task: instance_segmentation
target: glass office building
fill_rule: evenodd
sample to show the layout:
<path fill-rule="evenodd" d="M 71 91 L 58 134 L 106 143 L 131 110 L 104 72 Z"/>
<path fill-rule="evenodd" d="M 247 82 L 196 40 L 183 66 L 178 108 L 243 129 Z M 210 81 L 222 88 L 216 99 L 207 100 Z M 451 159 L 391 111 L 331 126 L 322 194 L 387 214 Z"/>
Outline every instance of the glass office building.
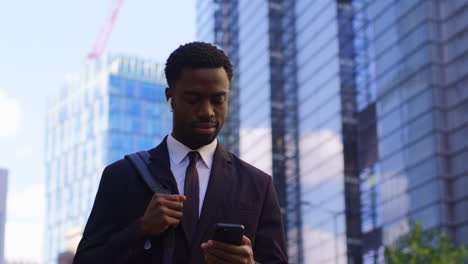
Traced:
<path fill-rule="evenodd" d="M 232 90 L 236 93 L 236 107 L 230 106 L 230 110 L 238 115 L 237 124 L 231 127 L 237 130 L 239 140 L 233 143 L 239 150 L 240 157 L 266 172 L 273 175 L 283 211 L 288 213 L 284 216 L 291 218 L 288 230 L 288 240 L 302 242 L 300 230 L 297 216 L 301 206 L 295 201 L 290 202 L 298 205 L 286 209 L 286 200 L 293 200 L 297 199 L 297 195 L 288 196 L 287 194 L 301 194 L 297 191 L 286 192 L 287 187 L 293 189 L 299 186 L 291 183 L 298 180 L 298 167 L 297 128 L 293 124 L 297 123 L 297 111 L 287 112 L 295 104 L 296 96 L 286 97 L 287 93 L 295 93 L 295 76 L 289 74 L 292 70 L 293 65 L 281 66 L 282 55 L 292 56 L 291 45 L 283 48 L 281 44 L 274 50 L 267 48 L 276 42 L 275 37 L 281 34 L 281 28 L 274 32 L 268 32 L 272 24 L 280 24 L 288 21 L 277 13 L 274 19 L 269 20 L 271 3 L 267 1 L 222 1 L 202 0 L 197 2 L 197 35 L 199 40 L 212 42 L 223 48 L 233 61 L 235 79 L 232 83 L 230 100 L 232 100 Z M 292 253 L 302 246 L 295 245 L 290 247 Z M 287 178 L 291 184 L 286 185 Z"/>
<path fill-rule="evenodd" d="M 383 263 L 383 246 L 391 244 L 408 231 L 413 221 L 421 220 L 425 228 L 443 228 L 460 244 L 468 245 L 468 190 L 468 162 L 468 140 L 468 57 L 468 1 L 423 0 L 416 1 L 376 0 L 272 0 L 244 1 L 198 0 L 197 5 L 198 39 L 213 42 L 218 35 L 236 35 L 235 40 L 219 44 L 236 56 L 235 73 L 238 83 L 239 138 L 240 157 L 273 175 L 287 224 L 288 252 L 291 263 Z"/>
<path fill-rule="evenodd" d="M 468 245 L 468 191 L 461 186 L 468 186 L 468 166 L 466 162 L 468 151 L 466 140 L 468 120 L 468 67 L 468 5 L 468 1 L 353 1 L 356 57 L 356 86 L 358 94 L 358 112 L 361 130 L 366 132 L 361 135 L 360 154 L 362 221 L 364 263 L 378 263 L 382 256 L 382 245 L 392 244 L 401 235 L 408 231 L 413 221 L 419 220 L 428 228 L 441 228 L 448 232 L 459 244 Z"/>
<path fill-rule="evenodd" d="M 197 2 L 196 11 L 199 14 L 206 13 L 211 15 L 198 17 L 198 25 L 196 33 L 200 40 L 211 43 L 223 49 L 225 53 L 229 55 L 231 62 L 235 68 L 239 61 L 238 37 L 237 23 L 233 21 L 237 19 L 237 8 L 238 0 L 228 1 L 222 1 L 202 0 Z M 235 74 L 231 83 L 229 101 L 229 107 L 226 119 L 220 132 L 218 138 L 225 148 L 234 153 L 239 155 L 239 120 L 240 116 L 238 111 L 239 107 L 239 79 Z M 230 16 L 225 15 L 230 13 Z"/>
<path fill-rule="evenodd" d="M 168 134 L 172 126 L 172 117 L 164 97 L 165 81 L 163 66 L 152 61 L 120 56 L 113 56 L 89 63 L 84 72 L 68 77 L 64 86 L 50 97 L 48 104 L 46 132 L 46 196 L 47 206 L 45 263 L 57 263 L 58 254 L 68 251 L 74 251 L 91 209 L 99 183 L 102 171 L 106 165 L 123 158 L 125 154 L 154 147 Z"/>

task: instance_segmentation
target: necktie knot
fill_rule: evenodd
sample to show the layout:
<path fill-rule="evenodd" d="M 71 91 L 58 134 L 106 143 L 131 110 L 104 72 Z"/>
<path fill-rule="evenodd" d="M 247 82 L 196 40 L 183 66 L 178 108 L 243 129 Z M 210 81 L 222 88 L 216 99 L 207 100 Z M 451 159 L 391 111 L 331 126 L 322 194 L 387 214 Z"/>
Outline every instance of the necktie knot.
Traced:
<path fill-rule="evenodd" d="M 200 157 L 200 155 L 198 151 L 192 151 L 188 153 L 189 161 L 190 161 L 189 163 L 189 167 L 192 164 L 196 164 L 196 163 Z"/>

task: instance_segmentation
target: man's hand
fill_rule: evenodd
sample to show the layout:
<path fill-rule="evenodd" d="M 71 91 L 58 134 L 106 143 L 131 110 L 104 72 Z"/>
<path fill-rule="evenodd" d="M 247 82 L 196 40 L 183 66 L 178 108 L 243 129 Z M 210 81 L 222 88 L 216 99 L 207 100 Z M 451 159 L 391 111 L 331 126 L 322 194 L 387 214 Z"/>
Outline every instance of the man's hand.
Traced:
<path fill-rule="evenodd" d="M 160 234 L 168 228 L 172 226 L 174 227 L 179 224 L 183 215 L 182 210 L 183 206 L 182 202 L 186 200 L 186 197 L 182 195 L 154 194 L 151 201 L 148 205 L 142 218 L 141 219 L 141 229 L 143 236 L 155 236 Z"/>
<path fill-rule="evenodd" d="M 253 249 L 252 251 L 251 241 L 245 236 L 243 236 L 242 242 L 241 246 L 232 245 L 212 240 L 208 240 L 207 242 L 200 244 L 204 252 L 205 259 L 208 264 L 247 264 L 254 264 Z"/>

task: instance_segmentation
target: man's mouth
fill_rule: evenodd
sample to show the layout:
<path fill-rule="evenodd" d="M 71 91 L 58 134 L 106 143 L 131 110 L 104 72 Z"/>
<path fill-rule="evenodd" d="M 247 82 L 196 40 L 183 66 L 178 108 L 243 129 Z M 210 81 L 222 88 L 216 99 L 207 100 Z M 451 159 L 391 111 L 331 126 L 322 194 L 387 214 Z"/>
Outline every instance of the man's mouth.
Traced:
<path fill-rule="evenodd" d="M 203 134 L 211 134 L 216 131 L 216 127 L 217 127 L 216 123 L 210 122 L 196 122 L 198 123 L 194 123 L 192 126 L 196 132 Z"/>

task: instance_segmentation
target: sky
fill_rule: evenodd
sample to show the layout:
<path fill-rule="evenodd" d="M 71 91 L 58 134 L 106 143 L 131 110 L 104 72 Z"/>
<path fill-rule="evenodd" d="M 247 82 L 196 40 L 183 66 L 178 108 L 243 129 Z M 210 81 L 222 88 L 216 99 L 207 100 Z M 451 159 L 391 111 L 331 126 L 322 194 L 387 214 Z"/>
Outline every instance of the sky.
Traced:
<path fill-rule="evenodd" d="M 43 244 L 45 205 L 44 188 L 45 184 L 44 153 L 46 96 L 63 85 L 66 74 L 81 71 L 100 29 L 108 17 L 112 0 L 40 0 L 0 0 L 0 168 L 5 168 L 9 170 L 5 246 L 5 256 L 7 260 L 18 260 L 22 259 L 41 261 L 43 256 Z M 164 63 L 170 52 L 182 44 L 195 40 L 195 0 L 126 0 L 123 4 L 107 47 L 107 52 L 153 59 Z"/>

